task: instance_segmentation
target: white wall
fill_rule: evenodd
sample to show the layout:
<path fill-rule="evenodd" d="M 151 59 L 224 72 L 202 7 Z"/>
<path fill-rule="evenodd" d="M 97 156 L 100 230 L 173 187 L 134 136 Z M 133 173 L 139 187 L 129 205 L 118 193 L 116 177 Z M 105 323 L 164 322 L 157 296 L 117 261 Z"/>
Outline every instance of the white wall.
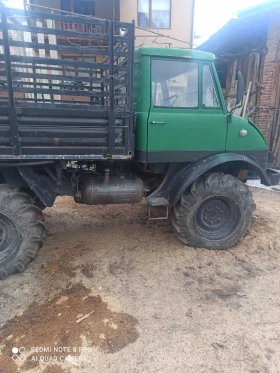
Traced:
<path fill-rule="evenodd" d="M 171 0 L 171 28 L 167 29 L 163 29 L 147 28 L 153 31 L 191 43 L 193 35 L 193 14 L 194 0 Z M 173 41 L 169 39 L 160 37 L 158 39 L 155 35 L 151 36 L 151 34 L 142 30 L 136 29 L 136 46 L 144 45 L 145 46 L 166 47 L 171 46 L 169 47 L 189 48 L 190 45 L 177 41 Z M 138 16 L 138 0 L 120 0 L 120 15 L 121 21 L 130 22 L 134 19 L 137 26 Z"/>

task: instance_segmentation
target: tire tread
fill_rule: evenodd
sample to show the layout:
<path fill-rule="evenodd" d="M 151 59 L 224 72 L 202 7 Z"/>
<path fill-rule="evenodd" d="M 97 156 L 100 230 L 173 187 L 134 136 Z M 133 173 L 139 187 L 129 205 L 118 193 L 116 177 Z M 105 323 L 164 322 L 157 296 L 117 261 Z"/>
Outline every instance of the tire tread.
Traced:
<path fill-rule="evenodd" d="M 172 222 L 175 233 L 181 242 L 189 246 L 197 248 L 200 247 L 208 249 L 212 249 L 223 250 L 239 244 L 242 238 L 249 234 L 251 225 L 254 220 L 254 213 L 256 206 L 253 200 L 252 193 L 246 185 L 232 175 L 220 173 L 213 173 L 198 178 L 183 194 L 178 203 L 174 207 Z M 235 236 L 231 237 L 228 243 L 224 241 L 207 241 L 197 234 L 191 225 L 190 227 L 186 222 L 188 215 L 191 214 L 198 202 L 203 200 L 212 190 L 214 194 L 221 192 L 231 195 L 237 196 L 242 202 L 242 211 L 241 222 L 242 226 Z"/>

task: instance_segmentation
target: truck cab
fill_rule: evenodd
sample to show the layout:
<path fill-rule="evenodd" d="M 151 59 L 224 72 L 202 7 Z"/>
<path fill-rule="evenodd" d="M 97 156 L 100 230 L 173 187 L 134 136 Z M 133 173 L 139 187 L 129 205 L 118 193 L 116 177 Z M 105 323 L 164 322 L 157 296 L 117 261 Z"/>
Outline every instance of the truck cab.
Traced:
<path fill-rule="evenodd" d="M 266 141 L 260 130 L 252 122 L 228 112 L 219 81 L 214 62 L 215 58 L 214 54 L 192 50 L 143 47 L 136 50 L 135 56 L 134 91 L 134 109 L 137 114 L 135 156 L 141 162 L 153 163 L 176 162 L 195 162 L 211 155 L 228 152 L 241 154 L 247 156 L 259 164 L 265 170 L 268 151 Z"/>

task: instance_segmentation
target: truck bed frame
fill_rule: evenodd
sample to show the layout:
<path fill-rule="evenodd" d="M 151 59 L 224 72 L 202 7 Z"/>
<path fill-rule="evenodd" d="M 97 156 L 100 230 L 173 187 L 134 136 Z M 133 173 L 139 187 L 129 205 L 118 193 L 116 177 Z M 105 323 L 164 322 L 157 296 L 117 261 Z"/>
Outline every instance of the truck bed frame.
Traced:
<path fill-rule="evenodd" d="M 129 159 L 133 156 L 134 142 L 133 130 L 135 118 L 132 107 L 134 48 L 134 23 L 126 23 L 71 14 L 47 13 L 40 11 L 30 11 L 1 7 L 0 44 L 0 160 L 55 159 L 88 159 L 92 160 L 115 159 Z"/>

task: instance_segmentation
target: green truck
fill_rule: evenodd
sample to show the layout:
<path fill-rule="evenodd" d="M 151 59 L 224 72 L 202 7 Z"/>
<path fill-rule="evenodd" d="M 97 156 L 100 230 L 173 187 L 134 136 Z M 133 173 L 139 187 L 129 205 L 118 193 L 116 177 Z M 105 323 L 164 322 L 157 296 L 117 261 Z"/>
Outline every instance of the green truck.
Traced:
<path fill-rule="evenodd" d="M 61 15 L 1 8 L 2 41 L 1 65 L 0 134 L 0 276 L 3 280 L 13 273 L 22 272 L 35 257 L 43 242 L 45 231 L 42 212 L 45 207 L 51 207 L 58 195 L 72 196 L 77 203 L 93 205 L 140 203 L 145 196 L 150 208 L 161 206 L 171 210 L 174 231 L 180 241 L 191 247 L 221 250 L 237 245 L 249 232 L 254 216 L 255 205 L 251 192 L 245 183 L 249 171 L 259 176 L 263 185 L 279 184 L 279 173 L 267 168 L 268 150 L 265 138 L 256 125 L 249 120 L 235 115 L 227 110 L 214 63 L 215 55 L 194 50 L 144 47 L 134 50 L 134 24 L 92 18 L 74 15 Z M 64 45 L 43 43 L 35 38 L 39 34 L 85 39 L 87 43 Z M 93 61 L 53 58 L 47 53 L 52 50 L 96 56 Z M 51 20 L 79 24 L 81 28 L 61 30 L 44 26 L 43 17 Z M 241 104 L 244 92 L 244 82 L 240 72 L 237 77 L 237 106 Z M 93 30 L 102 25 L 104 32 L 82 32 L 85 26 Z M 33 37 L 23 42 L 19 35 L 30 31 Z M 22 24 L 11 22 L 15 17 L 30 20 Z M 33 50 L 34 54 L 21 55 L 22 48 Z M 15 37 L 8 37 L 12 29 Z M 35 54 L 41 49 L 47 52 Z"/>

